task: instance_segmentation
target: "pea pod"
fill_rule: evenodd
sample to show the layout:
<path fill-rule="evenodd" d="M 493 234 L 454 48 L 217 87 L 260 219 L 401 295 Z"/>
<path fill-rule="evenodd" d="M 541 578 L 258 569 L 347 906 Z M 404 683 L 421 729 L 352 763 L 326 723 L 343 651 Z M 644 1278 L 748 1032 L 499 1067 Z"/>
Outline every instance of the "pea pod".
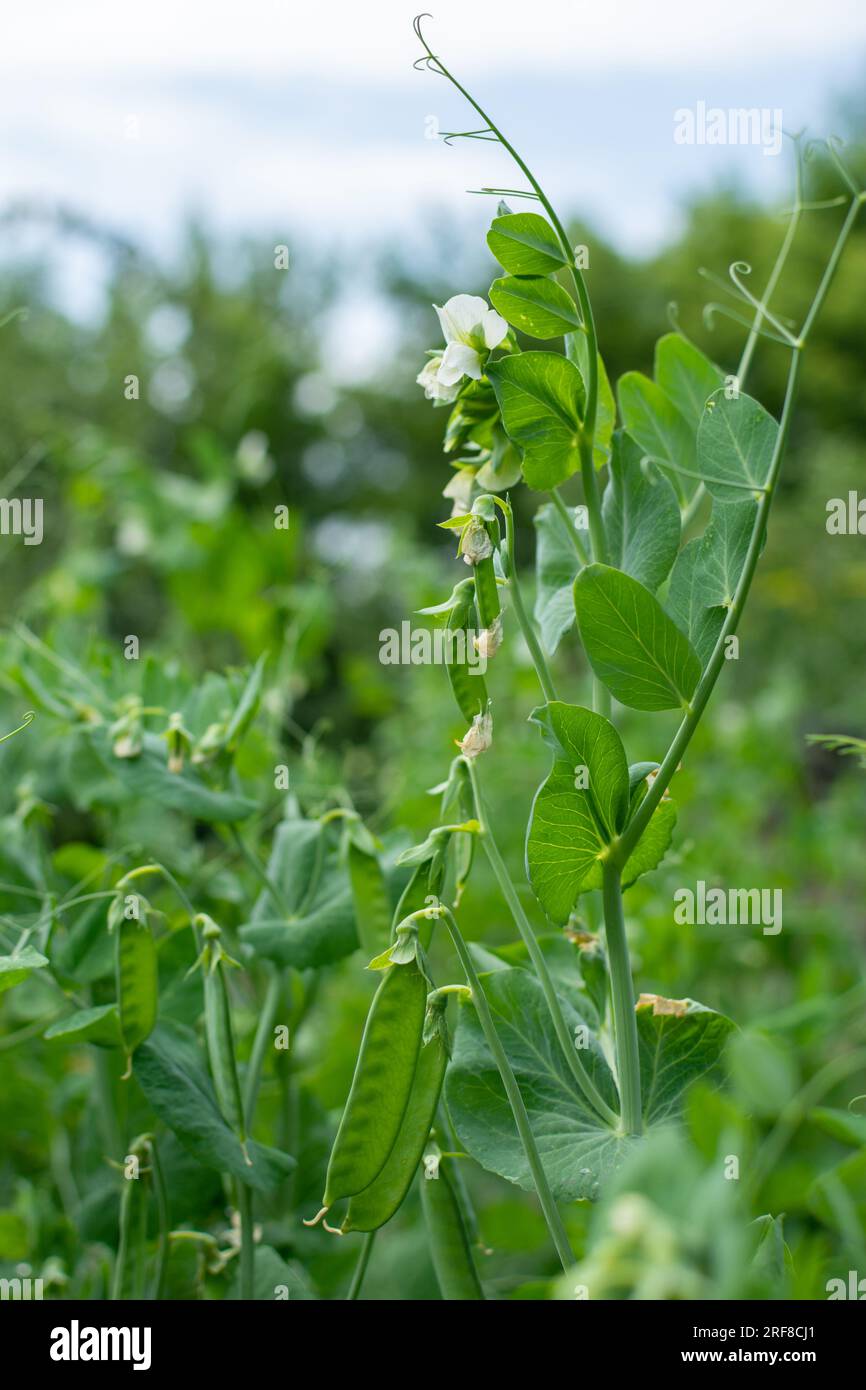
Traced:
<path fill-rule="evenodd" d="M 448 1059 L 448 1050 L 444 1027 L 444 999 L 433 997 L 428 1009 L 424 1031 L 432 1034 L 421 1046 L 411 1093 L 396 1142 L 382 1170 L 370 1185 L 351 1199 L 342 1227 L 343 1232 L 376 1230 L 387 1223 L 399 1209 L 412 1183 L 429 1137 L 439 1099 Z"/>
<path fill-rule="evenodd" d="M 446 1300 L 484 1300 L 484 1295 L 474 1261 L 470 1237 L 464 1222 L 461 1206 L 450 1165 L 458 1161 L 438 1154 L 438 1164 L 426 1163 L 421 1182 L 421 1196 L 432 1260 L 442 1298 Z"/>
<path fill-rule="evenodd" d="M 158 1005 L 158 973 L 155 943 L 148 921 L 149 906 L 143 897 L 133 894 L 113 900 L 109 913 L 109 928 L 115 932 L 115 975 L 120 1036 L 127 1058 L 127 1078 L 131 1073 L 131 1060 L 134 1049 L 149 1036 L 156 1022 Z"/>
<path fill-rule="evenodd" d="M 367 955 L 372 956 L 383 950 L 389 941 L 392 913 L 384 875 L 377 855 L 360 846 L 354 839 L 349 837 L 347 853 L 347 862 L 359 941 Z"/>
<path fill-rule="evenodd" d="M 398 1136 L 412 1088 L 421 1042 L 428 986 L 415 958 L 403 964 L 389 966 L 375 995 L 368 1014 L 351 1088 L 329 1161 L 323 1200 L 323 1211 L 342 1198 L 354 1196 L 370 1185 L 383 1169 Z"/>
<path fill-rule="evenodd" d="M 473 579 L 466 579 L 456 586 L 453 596 L 454 604 L 449 613 L 448 630 L 455 634 L 463 632 L 464 643 L 463 660 L 450 659 L 446 664 L 451 687 L 459 708 L 465 717 L 470 722 L 486 708 L 488 699 L 485 681 L 477 664 L 470 665 L 469 658 L 470 629 L 473 624 L 473 611 L 475 595 L 475 584 Z M 454 657 L 453 650 L 448 656 Z"/>
<path fill-rule="evenodd" d="M 141 1299 L 144 1295 L 146 1255 L 146 1234 L 152 1151 L 151 1136 L 142 1134 L 132 1142 L 123 1167 L 123 1185 L 120 1199 L 118 1248 L 114 1264 L 111 1298 L 115 1300 L 126 1298 Z"/>
<path fill-rule="evenodd" d="M 482 630 L 492 628 L 501 611 L 501 607 L 493 557 L 488 556 L 477 563 L 475 567 L 475 594 L 479 625 Z"/>
<path fill-rule="evenodd" d="M 203 984 L 205 1031 L 209 1064 L 221 1112 L 237 1135 L 247 1161 L 251 1162 L 246 1153 L 246 1133 L 242 1098 L 237 1070 L 230 1002 L 225 972 L 226 965 L 238 965 L 226 953 L 221 943 L 221 929 L 207 914 L 198 914 L 194 924 L 201 930 L 203 945 L 198 961 L 203 966 Z"/>

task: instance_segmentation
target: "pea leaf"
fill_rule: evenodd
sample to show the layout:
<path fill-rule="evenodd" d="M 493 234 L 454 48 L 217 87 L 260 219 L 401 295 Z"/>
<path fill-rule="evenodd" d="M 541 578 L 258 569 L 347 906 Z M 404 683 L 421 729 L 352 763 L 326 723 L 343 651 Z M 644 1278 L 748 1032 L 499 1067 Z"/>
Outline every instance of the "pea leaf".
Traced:
<path fill-rule="evenodd" d="M 680 553 L 673 569 L 667 602 L 668 612 L 681 629 L 688 635 L 704 667 L 711 654 L 736 590 L 744 565 L 754 525 L 757 504 L 748 500 L 734 503 L 715 503 L 710 524 L 703 536 L 689 543 Z"/>
<path fill-rule="evenodd" d="M 842 1143 L 858 1149 L 862 1148 L 866 1149 L 866 1115 L 846 1110 L 821 1107 L 817 1107 L 809 1111 L 808 1119 L 820 1129 Z"/>
<path fill-rule="evenodd" d="M 325 829 L 321 822 L 292 817 L 280 822 L 275 831 L 267 867 L 268 877 L 279 893 L 279 898 L 265 888 L 256 900 L 248 923 L 240 928 L 240 937 L 255 953 L 278 964 L 299 969 L 316 968 L 335 962 L 357 949 L 358 941 L 351 890 L 345 866 L 339 863 L 335 854 L 327 849 Z"/>
<path fill-rule="evenodd" d="M 572 587 L 581 563 L 568 533 L 567 524 L 552 503 L 546 503 L 534 515 L 536 534 L 536 593 L 534 616 L 541 630 L 542 641 L 549 654 L 555 652 L 563 635 L 573 626 L 575 619 Z"/>
<path fill-rule="evenodd" d="M 175 1024 L 162 1023 L 136 1051 L 133 1060 L 133 1073 L 149 1104 L 190 1153 L 206 1166 L 231 1175 L 259 1191 L 266 1192 L 276 1187 L 295 1166 L 294 1158 L 248 1139 L 247 1148 L 252 1164 L 246 1162 L 238 1139 L 219 1111 L 211 1081 L 205 1070 L 193 1034 Z"/>
<path fill-rule="evenodd" d="M 552 702 L 535 710 L 530 718 L 537 723 L 554 754 L 553 768 L 536 795 L 531 812 L 526 841 L 527 872 L 535 894 L 551 919 L 565 923 L 574 905 L 581 884 L 604 848 L 624 826 L 629 806 L 629 778 L 625 750 L 613 725 L 600 715 L 578 706 Z"/>
<path fill-rule="evenodd" d="M 645 1122 L 651 1124 L 669 1120 L 680 1110 L 685 1088 L 701 1078 L 710 1081 L 717 1076 L 723 1052 L 730 1037 L 736 1030 L 734 1023 L 728 1018 L 691 999 L 678 1001 L 686 1007 L 683 1014 L 657 1012 L 654 1005 L 647 1003 L 637 1008 L 637 1021 L 640 1056 L 642 1105 Z"/>
<path fill-rule="evenodd" d="M 578 311 L 570 295 L 554 281 L 543 276 L 523 276 L 502 277 L 491 284 L 489 295 L 491 303 L 509 324 L 532 337 L 540 339 L 551 339 L 573 332 L 580 327 L 581 321 Z"/>
<path fill-rule="evenodd" d="M 666 478 L 656 471 L 649 477 L 641 466 L 641 451 L 631 438 L 621 430 L 614 435 L 610 464 L 610 475 L 603 499 L 603 517 L 611 563 L 653 591 L 664 581 L 675 561 L 681 534 L 680 510 L 674 490 Z"/>
<path fill-rule="evenodd" d="M 694 486 L 693 481 L 686 487 L 686 481 L 676 470 L 681 469 L 696 470 L 696 455 L 694 431 L 659 385 L 639 372 L 628 372 L 619 379 L 617 391 L 621 415 L 626 429 L 645 454 L 661 465 L 673 465 L 673 484 L 679 497 L 684 497 Z"/>
<path fill-rule="evenodd" d="M 122 1043 L 117 1003 L 109 1004 L 75 1011 L 62 1018 L 49 1027 L 43 1035 L 45 1039 L 77 1044 L 87 1042 L 102 1046 L 120 1047 Z"/>
<path fill-rule="evenodd" d="M 536 213 L 513 213 L 495 218 L 487 234 L 487 243 L 492 253 L 506 271 L 516 275 L 545 275 L 558 269 L 565 264 L 563 252 L 553 229 L 545 219 Z"/>
<path fill-rule="evenodd" d="M 676 806 L 672 799 L 660 801 L 643 834 L 629 857 L 623 870 L 622 879 L 624 889 L 630 887 L 639 877 L 657 867 L 670 847 L 677 818 Z M 584 892 L 603 888 L 602 866 L 596 862 L 590 870 L 579 891 Z"/>
<path fill-rule="evenodd" d="M 761 491 L 768 478 L 778 434 L 778 423 L 755 399 L 743 394 L 729 400 L 720 390 L 710 398 L 702 417 L 697 436 L 697 459 L 698 469 L 708 491 L 721 502 L 742 502 L 748 495 L 749 490 Z"/>
<path fill-rule="evenodd" d="M 43 968 L 49 964 L 48 959 L 32 947 L 27 946 L 11 955 L 0 955 L 0 994 L 26 980 L 34 970 Z"/>
<path fill-rule="evenodd" d="M 621 571 L 598 563 L 582 569 L 574 585 L 575 606 L 582 643 L 594 672 L 622 704 L 642 710 L 663 710 L 687 705 L 701 675 L 701 663 L 687 639 L 644 586 Z"/>
<path fill-rule="evenodd" d="M 655 381 L 696 433 L 708 398 L 724 384 L 725 374 L 695 346 L 678 333 L 670 333 L 658 340 L 655 347 L 654 370 Z"/>
<path fill-rule="evenodd" d="M 554 1196 L 561 1201 L 598 1197 L 599 1189 L 642 1140 L 618 1135 L 596 1118 L 579 1091 L 552 1028 L 540 985 L 530 971 L 506 968 L 483 977 L 483 985 L 498 1032 L 516 1077 Z M 446 1086 L 447 1105 L 462 1145 L 483 1167 L 528 1190 L 534 1185 L 500 1078 L 471 1004 L 462 1004 Z M 682 1016 L 655 1014 L 652 1008 L 638 1009 L 644 1121 L 649 1128 L 670 1121 L 679 1112 L 686 1091 L 697 1078 L 712 1078 L 733 1024 L 722 1016 L 688 999 Z M 611 1077 L 591 1033 L 582 1055 L 600 1092 L 615 1105 Z M 561 1006 L 571 1032 L 585 1023 L 569 999 L 562 997 Z"/>
<path fill-rule="evenodd" d="M 579 467 L 578 439 L 585 402 L 584 384 L 578 368 L 559 354 L 534 351 L 501 358 L 486 369 L 502 413 L 503 425 L 508 435 L 523 451 L 523 473 L 528 486 L 540 490 L 549 490 L 571 476 Z"/>
<path fill-rule="evenodd" d="M 81 733 L 78 748 L 88 750 L 101 771 L 101 781 L 91 778 L 89 785 L 73 781 L 72 789 L 76 795 L 78 805 L 88 808 L 95 804 L 115 805 L 130 799 L 141 802 L 150 802 L 162 809 L 175 811 L 199 821 L 232 823 L 242 820 L 258 808 L 255 802 L 236 793 L 211 788 L 187 765 L 178 774 L 168 770 L 164 741 L 154 736 L 145 734 L 142 752 L 135 758 L 117 758 L 112 752 L 110 740 L 105 730 L 101 728 Z"/>

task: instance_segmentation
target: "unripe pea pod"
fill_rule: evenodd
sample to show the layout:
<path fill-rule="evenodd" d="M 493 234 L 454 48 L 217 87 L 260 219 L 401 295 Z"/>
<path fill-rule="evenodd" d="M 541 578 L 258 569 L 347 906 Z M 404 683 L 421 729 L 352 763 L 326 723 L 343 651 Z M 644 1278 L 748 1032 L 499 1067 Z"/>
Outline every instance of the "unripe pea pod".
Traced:
<path fill-rule="evenodd" d="M 424 1032 L 409 1100 L 396 1141 L 382 1170 L 370 1185 L 351 1199 L 341 1231 L 373 1231 L 386 1224 L 399 1209 L 415 1176 L 429 1137 L 440 1095 L 449 1055 L 444 1016 L 446 998 L 434 992 L 429 996 Z"/>
<path fill-rule="evenodd" d="M 427 982 L 414 955 L 405 963 L 389 965 L 370 1006 L 349 1095 L 330 1157 L 319 1219 L 337 1200 L 359 1194 L 376 1179 L 386 1163 L 395 1144 L 409 1100 L 421 1043 L 427 996 Z"/>
<path fill-rule="evenodd" d="M 124 1298 L 141 1299 L 144 1295 L 148 1202 L 152 1159 L 152 1136 L 142 1135 L 132 1141 L 122 1166 L 123 1182 L 120 1201 L 118 1247 L 114 1264 L 111 1298 L 117 1301 Z"/>
<path fill-rule="evenodd" d="M 133 893 L 126 895 L 120 894 L 112 901 L 108 916 L 109 930 L 115 932 L 115 977 L 120 1033 L 127 1060 L 126 1080 L 131 1074 L 132 1053 L 149 1036 L 156 1022 L 158 1006 L 158 973 L 155 943 L 148 921 L 149 904 L 141 895 Z"/>
<path fill-rule="evenodd" d="M 425 1216 L 431 1256 L 442 1299 L 464 1301 L 485 1299 L 473 1257 L 471 1239 L 465 1225 L 461 1205 L 451 1172 L 451 1165 L 458 1161 L 441 1154 L 435 1144 L 425 1155 L 421 1189 L 422 1208 Z"/>
<path fill-rule="evenodd" d="M 485 681 L 476 663 L 470 663 L 468 645 L 471 640 L 470 631 L 473 624 L 473 614 L 475 594 L 475 581 L 467 578 L 455 587 L 454 594 L 454 605 L 449 613 L 448 628 L 454 634 L 462 632 L 464 645 L 463 659 L 459 661 L 452 659 L 447 662 L 447 670 L 453 694 L 462 713 L 469 722 L 486 708 L 488 699 Z M 453 658 L 453 650 L 449 655 Z"/>
<path fill-rule="evenodd" d="M 203 945 L 201 953 L 193 968 L 202 964 L 205 1030 L 209 1065 L 220 1109 L 225 1119 L 236 1133 L 246 1161 L 252 1165 L 246 1149 L 246 1132 L 242 1096 L 238 1077 L 230 1003 L 225 971 L 225 965 L 238 966 L 237 962 L 227 955 L 221 943 L 221 929 L 208 915 L 198 914 L 193 923 L 201 932 Z"/>

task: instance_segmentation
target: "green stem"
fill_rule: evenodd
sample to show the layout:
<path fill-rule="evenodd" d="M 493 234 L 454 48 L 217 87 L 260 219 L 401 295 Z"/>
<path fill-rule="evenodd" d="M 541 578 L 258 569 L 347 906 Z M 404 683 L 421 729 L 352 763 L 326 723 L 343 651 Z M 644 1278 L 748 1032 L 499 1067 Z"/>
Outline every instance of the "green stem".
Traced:
<path fill-rule="evenodd" d="M 151 1139 L 150 1160 L 154 1193 L 157 1208 L 159 1239 L 153 1298 L 157 1300 L 163 1299 L 167 1273 L 169 1253 L 169 1233 L 170 1227 L 168 1198 L 164 1172 L 159 1156 L 155 1139 Z"/>
<path fill-rule="evenodd" d="M 572 248 L 564 227 L 548 197 L 529 167 L 486 112 L 429 48 L 421 30 L 419 17 L 415 24 L 416 34 L 436 68 L 464 97 L 485 122 L 489 130 L 509 154 L 528 181 L 551 222 L 562 252 L 564 263 L 570 274 L 578 300 L 583 321 L 581 331 L 586 332 L 588 351 L 588 370 L 586 411 L 583 425 L 581 449 L 587 448 L 589 460 L 592 465 L 598 397 L 598 353 L 597 336 L 591 302 L 583 275 L 577 266 Z M 603 559 L 601 552 L 596 558 Z M 592 506 L 588 498 L 587 505 Z"/>
<path fill-rule="evenodd" d="M 562 519 L 571 544 L 581 564 L 585 566 L 589 561 L 589 555 L 575 525 L 574 517 L 561 495 L 557 487 L 553 487 L 550 492 L 552 502 Z"/>
<path fill-rule="evenodd" d="M 505 519 L 506 535 L 505 541 L 504 568 L 515 613 L 525 641 L 530 652 L 543 693 L 547 702 L 557 699 L 549 668 L 535 630 L 535 625 L 525 609 L 519 584 L 516 560 L 515 533 L 512 508 L 508 502 L 496 497 L 496 502 L 502 511 Z"/>
<path fill-rule="evenodd" d="M 243 1094 L 243 1107 L 247 1135 L 252 1133 L 255 1112 L 263 1065 L 267 1050 L 272 1038 L 273 1030 L 282 990 L 282 979 L 279 971 L 273 966 L 270 971 L 266 993 L 260 1012 L 252 1049 L 246 1073 Z"/>
<path fill-rule="evenodd" d="M 538 977 L 558 1040 L 573 1075 L 585 1098 L 602 1119 L 613 1128 L 618 1126 L 620 1119 L 602 1097 L 584 1066 L 564 1018 L 545 958 L 519 899 L 495 840 L 482 797 L 476 769 L 472 760 L 467 759 L 466 763 L 474 800 L 475 816 L 479 823 L 479 835 L 502 894 L 510 910 Z"/>
<path fill-rule="evenodd" d="M 610 973 L 618 1083 L 621 1100 L 621 1128 L 625 1134 L 638 1134 L 643 1132 L 639 1053 L 634 991 L 623 912 L 621 878 L 618 866 L 609 862 L 603 866 L 603 897 L 606 940 Z"/>
<path fill-rule="evenodd" d="M 482 1030 L 499 1072 L 527 1159 L 548 1229 L 564 1270 L 569 1269 L 576 1261 L 547 1180 L 520 1090 L 493 1021 L 489 1006 L 468 949 L 453 915 L 443 904 L 439 910 L 447 927 L 472 993 L 472 998 Z"/>
<path fill-rule="evenodd" d="M 370 1259 L 376 1235 L 376 1231 L 367 1232 L 364 1238 L 358 1260 L 347 1295 L 347 1300 L 358 1300 Z"/>
<path fill-rule="evenodd" d="M 709 661 L 682 722 L 647 793 L 618 843 L 616 855 L 620 867 L 624 865 L 641 836 L 668 786 L 693 735 L 724 664 L 727 640 L 736 630 L 748 595 L 757 565 L 789 435 L 803 352 L 809 334 L 828 292 L 846 242 L 865 198 L 859 193 L 851 203 L 792 354 L 783 406 L 767 482 L 761 494 L 746 558 L 733 600 Z"/>
<path fill-rule="evenodd" d="M 252 1189 L 245 1183 L 237 1180 L 237 1205 L 240 1221 L 240 1299 L 246 1301 L 252 1301 L 255 1296 L 255 1262 L 253 1200 Z"/>

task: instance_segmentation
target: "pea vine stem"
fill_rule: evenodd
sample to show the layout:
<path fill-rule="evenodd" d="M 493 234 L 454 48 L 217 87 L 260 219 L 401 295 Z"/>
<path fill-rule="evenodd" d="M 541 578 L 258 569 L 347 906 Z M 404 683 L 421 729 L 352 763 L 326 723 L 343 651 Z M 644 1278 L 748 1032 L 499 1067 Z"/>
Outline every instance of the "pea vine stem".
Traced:
<path fill-rule="evenodd" d="M 852 199 L 800 333 L 793 347 L 779 427 L 766 484 L 761 493 L 746 558 L 734 597 L 707 666 L 699 682 L 690 704 L 646 795 L 617 843 L 612 847 L 612 858 L 621 870 L 635 847 L 666 790 L 695 731 L 724 664 L 727 640 L 736 630 L 749 593 L 759 557 L 788 439 L 804 349 L 810 332 L 825 299 L 846 243 L 865 198 L 862 192 Z"/>
<path fill-rule="evenodd" d="M 468 948 L 452 912 L 442 903 L 437 913 L 445 923 L 472 993 L 472 1000 L 485 1038 L 496 1063 L 525 1153 L 550 1235 L 564 1270 L 570 1268 L 576 1261 L 545 1173 L 519 1087 L 494 1023 L 490 1009 Z"/>
<path fill-rule="evenodd" d="M 547 662 L 536 633 L 535 624 L 525 608 L 518 578 L 513 512 L 509 501 L 496 497 L 495 501 L 504 515 L 506 532 L 504 554 L 500 551 L 504 571 L 517 620 L 533 661 L 544 696 L 547 701 L 556 701 L 556 692 Z"/>
<path fill-rule="evenodd" d="M 479 836 L 499 887 L 525 945 L 540 983 L 556 1035 L 572 1073 L 585 1098 L 600 1117 L 610 1126 L 618 1127 L 619 1117 L 604 1100 L 585 1068 L 568 1028 L 542 951 L 520 901 L 494 837 L 481 791 L 476 767 L 471 759 L 464 759 L 473 795 L 475 817 L 479 825 Z"/>
<path fill-rule="evenodd" d="M 603 866 L 603 901 L 606 939 L 611 985 L 617 1077 L 621 1102 L 621 1130 L 627 1134 L 640 1134 L 643 1128 L 638 1037 L 633 982 L 623 913 L 621 872 L 617 864 L 608 862 Z"/>

